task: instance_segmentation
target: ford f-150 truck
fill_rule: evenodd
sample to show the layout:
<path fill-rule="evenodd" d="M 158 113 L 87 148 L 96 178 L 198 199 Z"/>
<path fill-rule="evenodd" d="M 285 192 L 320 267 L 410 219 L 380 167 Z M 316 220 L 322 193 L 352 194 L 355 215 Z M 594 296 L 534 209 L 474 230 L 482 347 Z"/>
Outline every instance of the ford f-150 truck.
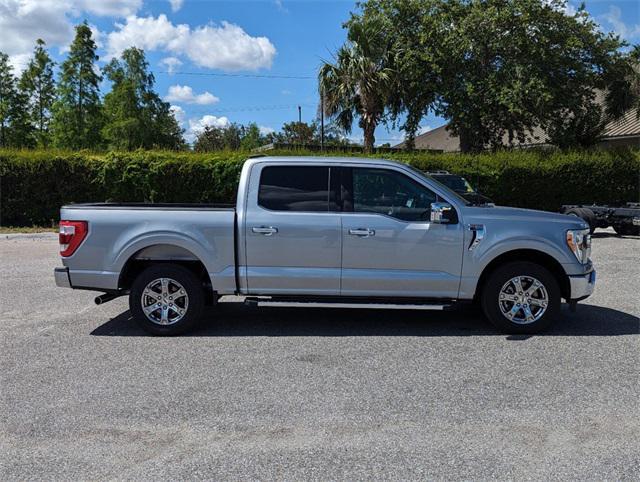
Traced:
<path fill-rule="evenodd" d="M 503 332 L 532 333 L 545 329 L 559 313 L 562 299 L 572 304 L 591 295 L 595 284 L 595 272 L 590 259 L 591 241 L 588 227 L 582 219 L 560 214 L 488 205 L 475 205 L 428 176 L 404 164 L 378 159 L 265 157 L 246 160 L 240 177 L 236 206 L 172 204 L 71 204 L 61 208 L 60 247 L 63 267 L 54 269 L 57 286 L 104 292 L 96 300 L 97 304 L 127 294 L 133 318 L 147 331 L 161 335 L 178 334 L 190 328 L 201 318 L 203 307 L 228 294 L 245 295 L 248 302 L 259 305 L 441 309 L 465 302 L 478 302 L 487 318 Z"/>

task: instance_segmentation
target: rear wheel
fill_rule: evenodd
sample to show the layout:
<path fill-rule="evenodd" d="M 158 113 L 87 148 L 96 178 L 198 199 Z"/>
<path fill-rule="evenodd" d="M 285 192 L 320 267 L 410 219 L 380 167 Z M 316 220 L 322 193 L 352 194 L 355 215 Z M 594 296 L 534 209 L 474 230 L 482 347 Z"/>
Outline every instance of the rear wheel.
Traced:
<path fill-rule="evenodd" d="M 640 227 L 631 224 L 619 223 L 613 225 L 615 232 L 620 235 L 640 235 Z"/>
<path fill-rule="evenodd" d="M 512 262 L 498 268 L 489 276 L 482 291 L 481 302 L 484 314 L 493 325 L 507 333 L 537 333 L 545 330 L 558 315 L 560 310 L 561 296 L 557 281 L 551 272 L 538 264 L 527 262 Z"/>
<path fill-rule="evenodd" d="M 200 280 L 190 271 L 182 266 L 170 264 L 159 264 L 146 269 L 137 277 L 132 286 L 129 298 L 130 310 L 135 320 L 144 330 L 155 335 L 174 335 L 182 333 L 192 328 L 200 319 L 204 304 L 204 292 Z"/>

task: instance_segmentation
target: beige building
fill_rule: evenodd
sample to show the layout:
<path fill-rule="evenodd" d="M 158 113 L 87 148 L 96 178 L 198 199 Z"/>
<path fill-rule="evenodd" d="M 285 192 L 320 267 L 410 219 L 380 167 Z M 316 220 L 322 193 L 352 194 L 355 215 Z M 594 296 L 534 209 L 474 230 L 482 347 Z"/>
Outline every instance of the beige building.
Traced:
<path fill-rule="evenodd" d="M 611 148 L 629 146 L 640 147 L 640 120 L 637 109 L 632 109 L 619 119 L 608 123 L 605 128 L 602 139 L 598 145 L 604 148 Z M 460 141 L 458 137 L 450 133 L 445 125 L 419 135 L 415 139 L 415 149 L 432 150 L 448 152 L 460 151 Z M 535 128 L 526 138 L 524 143 L 515 141 L 515 147 L 525 148 L 549 146 L 548 139 L 543 129 Z M 505 146 L 509 143 L 506 135 L 503 141 Z M 393 147 L 404 148 L 404 142 Z"/>

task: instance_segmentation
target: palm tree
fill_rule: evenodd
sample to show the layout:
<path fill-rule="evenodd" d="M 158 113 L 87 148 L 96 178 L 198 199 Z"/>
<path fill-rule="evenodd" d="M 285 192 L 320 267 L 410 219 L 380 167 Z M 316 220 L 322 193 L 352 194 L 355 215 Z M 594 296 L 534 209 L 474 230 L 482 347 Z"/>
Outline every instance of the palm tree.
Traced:
<path fill-rule="evenodd" d="M 364 130 L 364 142 L 365 152 L 370 152 L 373 148 L 375 140 L 375 128 L 383 118 L 394 80 L 391 50 L 379 26 L 372 22 L 360 22 L 350 24 L 348 40 L 335 54 L 333 63 L 323 62 L 319 72 L 319 87 L 323 101 L 322 107 L 327 116 L 334 117 L 337 125 L 347 133 L 351 132 L 354 117 L 359 116 L 359 126 Z"/>

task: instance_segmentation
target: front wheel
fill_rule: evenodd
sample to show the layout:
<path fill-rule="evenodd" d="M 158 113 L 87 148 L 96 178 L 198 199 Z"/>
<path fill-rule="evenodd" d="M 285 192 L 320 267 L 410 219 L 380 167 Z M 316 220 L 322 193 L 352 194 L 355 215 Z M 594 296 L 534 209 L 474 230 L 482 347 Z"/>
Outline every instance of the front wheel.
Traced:
<path fill-rule="evenodd" d="M 190 271 L 182 266 L 171 264 L 159 264 L 145 269 L 135 280 L 132 286 L 129 298 L 130 310 L 135 321 L 146 331 L 155 335 L 174 335 L 182 333 L 192 328 L 200 319 L 204 304 L 204 292 L 200 280 Z"/>
<path fill-rule="evenodd" d="M 534 263 L 526 262 L 512 262 L 498 268 L 489 276 L 482 291 L 481 302 L 484 314 L 492 324 L 506 333 L 523 334 L 539 333 L 547 328 L 560 312 L 561 295 L 558 283 L 552 273 L 544 267 Z"/>

